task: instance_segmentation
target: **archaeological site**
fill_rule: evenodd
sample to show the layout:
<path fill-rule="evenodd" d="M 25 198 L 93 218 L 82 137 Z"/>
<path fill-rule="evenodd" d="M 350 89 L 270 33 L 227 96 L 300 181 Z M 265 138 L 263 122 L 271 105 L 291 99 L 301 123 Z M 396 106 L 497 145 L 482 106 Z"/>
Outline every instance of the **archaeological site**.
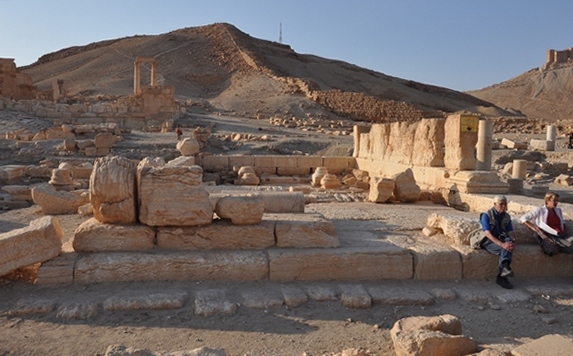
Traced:
<path fill-rule="evenodd" d="M 505 83 L 479 91 L 465 93 L 388 76 L 339 61 L 295 53 L 288 45 L 256 39 L 227 24 L 216 24 L 155 35 L 109 40 L 47 54 L 31 65 L 17 68 L 13 58 L 0 59 L 0 355 L 569 355 L 573 349 L 573 254 L 544 255 L 532 232 L 519 218 L 543 204 L 546 193 L 557 192 L 567 232 L 573 232 L 573 118 L 570 106 L 536 106 L 507 99 L 516 86 Z M 492 208 L 499 194 L 507 197 L 507 210 L 517 239 L 512 264 L 512 290 L 496 285 L 499 257 L 470 245 L 471 234 L 480 228 L 480 214 Z M 529 77 L 572 69 L 572 49 L 548 51 L 546 64 L 523 75 Z"/>

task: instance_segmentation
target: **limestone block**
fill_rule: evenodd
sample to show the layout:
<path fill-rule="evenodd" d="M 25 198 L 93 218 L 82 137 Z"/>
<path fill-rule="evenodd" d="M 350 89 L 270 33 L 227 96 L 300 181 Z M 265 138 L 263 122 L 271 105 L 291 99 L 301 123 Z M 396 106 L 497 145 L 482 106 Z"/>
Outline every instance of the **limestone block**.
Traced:
<path fill-rule="evenodd" d="M 194 303 L 194 314 L 206 317 L 216 315 L 234 315 L 238 309 L 238 305 L 230 301 L 226 295 L 226 291 L 223 289 L 209 289 L 205 290 L 197 290 L 196 297 Z M 226 354 L 223 353 L 222 356 Z"/>
<path fill-rule="evenodd" d="M 571 186 L 573 183 L 573 177 L 569 175 L 564 174 L 560 174 L 555 180 L 554 183 L 558 185 L 567 186 Z"/>
<path fill-rule="evenodd" d="M 413 142 L 414 148 L 412 158 L 412 164 L 416 166 L 439 167 L 443 167 L 445 152 L 444 148 L 445 128 L 444 129 L 445 119 L 423 119 L 418 122 L 415 133 L 415 138 Z"/>
<path fill-rule="evenodd" d="M 167 166 L 191 166 L 196 165 L 194 156 L 180 156 L 170 161 L 165 164 Z"/>
<path fill-rule="evenodd" d="M 573 348 L 573 340 L 570 336 L 555 334 L 545 335 L 532 341 L 522 344 L 511 351 L 511 356 L 547 355 L 567 355 Z"/>
<path fill-rule="evenodd" d="M 255 162 L 255 160 L 254 156 L 228 156 L 228 165 L 231 167 L 254 166 Z"/>
<path fill-rule="evenodd" d="M 505 138 L 503 138 L 501 142 L 501 145 L 505 146 L 510 149 L 522 150 L 526 150 L 528 148 L 527 143 L 523 142 L 516 141 Z"/>
<path fill-rule="evenodd" d="M 547 151 L 550 145 L 550 142 L 545 140 L 535 139 L 531 139 L 529 144 L 533 150 L 538 150 Z"/>
<path fill-rule="evenodd" d="M 265 220 L 276 220 L 275 234 L 276 238 L 277 246 L 285 248 L 291 247 L 296 248 L 327 248 L 338 247 L 341 245 L 337 235 L 336 227 L 332 222 L 326 219 L 320 214 L 314 214 L 306 213 L 304 214 L 265 214 Z"/>
<path fill-rule="evenodd" d="M 310 168 L 310 169 L 323 166 L 323 157 L 319 156 L 296 156 L 297 163 L 297 167 L 299 167 Z"/>
<path fill-rule="evenodd" d="M 19 165 L 6 165 L 4 166 L 0 166 L 0 183 L 5 184 L 11 184 L 14 182 L 19 181 L 22 177 L 27 166 Z"/>
<path fill-rule="evenodd" d="M 402 238 L 394 239 L 390 236 L 388 240 L 403 248 L 407 248 L 413 256 L 414 264 L 414 278 L 421 280 L 458 280 L 462 278 L 462 261 L 457 250 L 449 246 L 433 243 L 420 239 L 413 243 L 405 243 Z"/>
<path fill-rule="evenodd" d="M 85 155 L 89 157 L 96 157 L 97 155 L 98 150 L 97 149 L 94 145 L 93 147 L 86 147 L 85 150 Z"/>
<path fill-rule="evenodd" d="M 332 174 L 326 174 L 320 179 L 320 184 L 323 189 L 336 189 L 340 188 L 341 184 L 341 183 L 336 175 Z"/>
<path fill-rule="evenodd" d="M 97 134 L 94 139 L 94 144 L 96 148 L 108 148 L 108 149 L 114 146 L 118 139 L 118 137 L 112 133 L 110 132 L 103 132 Z"/>
<path fill-rule="evenodd" d="M 49 260 L 59 255 L 62 247 L 62 238 L 64 234 L 58 219 L 50 216 L 46 216 L 30 222 L 29 226 L 7 232 L 0 234 L 0 275 L 4 275 L 18 268 Z"/>
<path fill-rule="evenodd" d="M 342 157 L 324 156 L 323 159 L 323 165 L 327 168 L 329 173 L 334 174 L 342 174 L 347 170 L 355 166 L 350 164 L 352 161 L 352 157 Z"/>
<path fill-rule="evenodd" d="M 413 264 L 412 257 L 408 251 L 390 244 L 377 248 L 368 247 L 360 248 L 315 249 L 295 249 L 269 250 L 269 280 L 274 281 L 294 281 L 345 280 L 362 279 L 366 280 L 389 279 L 410 279 L 413 275 Z"/>
<path fill-rule="evenodd" d="M 215 220 L 211 225 L 192 227 L 159 227 L 157 235 L 157 244 L 159 248 L 175 250 L 202 250 L 225 249 L 231 250 L 242 249 L 263 249 L 275 245 L 275 239 L 274 235 L 275 221 L 271 220 L 265 220 L 256 225 L 234 225 L 228 221 Z"/>
<path fill-rule="evenodd" d="M 235 185 L 254 186 L 258 186 L 260 182 L 260 178 L 254 173 L 246 172 L 248 173 L 245 173 L 237 179 L 234 182 Z"/>
<path fill-rule="evenodd" d="M 416 183 L 412 170 L 409 167 L 406 171 L 396 174 L 390 178 L 394 180 L 395 184 L 393 193 L 396 198 L 401 202 L 405 203 L 409 203 L 416 202 L 419 198 L 421 194 L 421 189 Z"/>
<path fill-rule="evenodd" d="M 450 186 L 454 185 L 460 193 L 471 193 L 494 194 L 507 194 L 509 190 L 509 185 L 499 179 L 497 172 L 489 171 L 459 171 L 446 180 L 446 184 Z"/>
<path fill-rule="evenodd" d="M 32 200 L 32 187 L 27 185 L 4 185 L 0 190 L 9 194 L 10 194 L 10 199 L 13 201 Z"/>
<path fill-rule="evenodd" d="M 77 140 L 76 143 L 77 148 L 81 150 L 84 150 L 88 147 L 95 147 L 95 145 L 94 140 L 88 139 L 86 140 Z"/>
<path fill-rule="evenodd" d="M 110 148 L 104 147 L 100 148 L 96 148 L 96 156 L 105 156 L 109 154 L 110 152 Z"/>
<path fill-rule="evenodd" d="M 265 213 L 304 213 L 305 201 L 303 192 L 269 191 L 262 194 L 264 202 L 265 209 Z"/>
<path fill-rule="evenodd" d="M 444 142 L 446 149 L 444 159 L 444 164 L 446 168 L 460 170 L 472 170 L 476 168 L 475 148 L 478 137 L 478 116 L 454 114 L 449 116 L 446 120 L 445 125 L 445 131 Z"/>
<path fill-rule="evenodd" d="M 434 297 L 430 294 L 424 291 L 414 288 L 383 286 L 372 286 L 367 289 L 372 298 L 372 302 L 376 304 L 395 305 L 431 305 L 435 303 Z"/>
<path fill-rule="evenodd" d="M 66 249 L 67 242 L 62 248 L 62 253 L 57 257 L 41 264 L 38 270 L 38 272 L 36 284 L 41 285 L 72 284 L 74 277 L 74 267 L 78 254 L 73 252 L 67 252 Z"/>
<path fill-rule="evenodd" d="M 73 241 L 74 250 L 80 252 L 124 251 L 142 251 L 149 250 L 154 248 L 155 231 L 150 227 L 142 225 L 123 225 L 102 223 L 93 218 L 87 220 L 78 226 L 75 231 Z"/>
<path fill-rule="evenodd" d="M 202 166 L 205 171 L 217 170 L 222 169 L 226 169 L 230 167 L 229 162 L 229 156 L 209 155 L 201 155 L 200 158 L 201 160 L 199 165 Z"/>
<path fill-rule="evenodd" d="M 452 315 L 443 315 L 432 317 L 411 317 L 398 320 L 394 325 L 391 331 L 391 335 L 394 345 L 396 356 L 417 355 L 421 356 L 442 355 L 465 355 L 475 352 L 476 346 L 475 341 L 460 335 L 461 333 L 461 323 L 458 318 Z"/>
<path fill-rule="evenodd" d="M 427 225 L 430 227 L 437 228 L 442 230 L 447 242 L 451 244 L 465 245 L 469 245 L 468 235 L 476 229 L 480 227 L 479 218 L 474 216 L 472 217 L 453 212 L 446 214 L 434 213 L 428 216 Z"/>
<path fill-rule="evenodd" d="M 393 179 L 381 177 L 373 177 L 370 181 L 370 188 L 369 192 L 368 201 L 378 203 L 383 203 L 387 201 L 392 197 L 395 186 L 395 182 Z"/>
<path fill-rule="evenodd" d="M 221 219 L 230 219 L 234 225 L 251 225 L 258 224 L 262 219 L 264 211 L 265 210 L 263 197 L 259 194 L 246 194 L 248 195 L 230 196 L 222 197 L 216 202 L 215 212 Z"/>
<path fill-rule="evenodd" d="M 75 283 L 92 283 L 130 281 L 159 281 L 182 280 L 253 281 L 268 279 L 268 259 L 266 253 L 262 251 L 182 251 L 174 252 L 168 251 L 160 253 L 124 253 L 118 252 L 87 254 L 79 257 L 76 265 L 75 278 Z"/>
<path fill-rule="evenodd" d="M 90 189 L 91 201 L 94 212 L 94 216 L 98 221 L 106 223 L 130 224 L 136 222 L 136 207 L 135 170 L 136 166 L 132 161 L 126 158 L 114 156 L 116 157 L 104 157 L 96 159 L 92 173 L 90 177 Z"/>
<path fill-rule="evenodd" d="M 277 167 L 273 166 L 256 166 L 256 174 L 259 175 L 276 175 Z"/>
<path fill-rule="evenodd" d="M 199 153 L 200 151 L 200 147 L 199 143 L 196 138 L 191 137 L 187 137 L 189 138 L 185 138 L 177 143 L 176 149 L 183 155 L 181 156 L 193 156 Z"/>
<path fill-rule="evenodd" d="M 202 184 L 202 168 L 198 166 L 165 167 L 145 167 L 138 173 L 140 177 L 139 194 L 140 205 L 139 210 L 139 218 L 142 223 L 151 226 L 194 226 L 211 224 L 213 216 L 213 208 L 209 199 L 209 195 Z"/>
<path fill-rule="evenodd" d="M 67 138 L 69 139 L 65 139 L 63 145 L 65 151 L 75 151 L 76 147 L 76 143 L 75 139 Z"/>
<path fill-rule="evenodd" d="M 57 190 L 48 184 L 44 184 L 36 186 L 32 190 L 32 198 L 35 204 L 40 206 L 44 215 L 50 215 L 71 214 L 76 213 L 78 208 L 89 201 L 89 197 L 80 195 L 76 193 L 70 192 L 63 190 Z"/>

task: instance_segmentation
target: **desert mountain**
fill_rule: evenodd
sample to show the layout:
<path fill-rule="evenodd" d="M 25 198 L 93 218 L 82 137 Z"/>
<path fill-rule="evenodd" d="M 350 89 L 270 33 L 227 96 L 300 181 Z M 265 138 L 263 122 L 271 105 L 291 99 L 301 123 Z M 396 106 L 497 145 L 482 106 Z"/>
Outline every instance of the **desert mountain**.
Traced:
<path fill-rule="evenodd" d="M 541 118 L 550 121 L 573 119 L 573 107 L 572 103 L 573 93 L 573 65 L 564 64 L 550 67 L 535 68 L 507 81 L 475 91 L 467 92 L 472 95 L 495 104 L 500 107 L 518 110 L 530 118 Z"/>
<path fill-rule="evenodd" d="M 63 49 L 43 56 L 36 62 L 19 70 L 31 76 L 40 89 L 50 89 L 54 78 L 63 79 L 70 96 L 119 96 L 133 94 L 133 63 L 137 57 L 154 57 L 157 61 L 158 85 L 175 85 L 176 98 L 209 110 L 231 111 L 244 115 L 287 113 L 298 115 L 324 114 L 370 121 L 391 121 L 443 116 L 450 112 L 467 111 L 492 116 L 511 115 L 488 102 L 453 90 L 393 77 L 344 62 L 295 52 L 287 45 L 254 38 L 229 24 L 219 23 L 212 25 L 181 29 L 161 35 L 129 37 Z M 149 74 L 144 67 L 142 84 Z"/>

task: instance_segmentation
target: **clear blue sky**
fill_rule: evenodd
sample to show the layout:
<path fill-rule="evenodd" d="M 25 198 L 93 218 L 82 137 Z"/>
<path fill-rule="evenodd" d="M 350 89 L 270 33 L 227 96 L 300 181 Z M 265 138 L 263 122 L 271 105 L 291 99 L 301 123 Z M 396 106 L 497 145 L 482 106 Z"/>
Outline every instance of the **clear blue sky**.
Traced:
<path fill-rule="evenodd" d="M 15 58 L 17 66 L 31 64 L 43 55 L 63 48 L 134 35 L 155 35 L 186 27 L 192 27 L 221 22 L 230 23 L 253 37 L 279 41 L 279 24 L 282 23 L 282 40 L 297 52 L 344 61 L 393 76 L 462 91 L 478 89 L 507 80 L 544 63 L 547 49 L 562 50 L 573 46 L 573 0 L 363 0 L 281 0 L 160 0 L 102 0 L 96 1 L 74 0 L 0 0 L 0 57 Z"/>

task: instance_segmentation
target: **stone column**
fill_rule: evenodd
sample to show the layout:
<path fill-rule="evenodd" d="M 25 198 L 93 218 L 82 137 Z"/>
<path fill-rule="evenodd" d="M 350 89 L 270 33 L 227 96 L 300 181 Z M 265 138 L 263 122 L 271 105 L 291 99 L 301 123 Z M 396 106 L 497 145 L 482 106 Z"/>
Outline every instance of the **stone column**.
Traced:
<path fill-rule="evenodd" d="M 527 168 L 527 160 L 523 160 L 517 159 L 513 161 L 512 178 L 517 179 L 525 179 Z"/>
<path fill-rule="evenodd" d="M 556 126 L 554 125 L 548 125 L 547 128 L 546 135 L 547 147 L 547 151 L 555 151 L 556 135 Z"/>
<path fill-rule="evenodd" d="M 353 128 L 353 134 L 354 144 L 353 157 L 357 157 L 359 156 L 360 146 L 360 134 L 369 132 L 369 127 L 360 125 L 354 125 Z"/>
<path fill-rule="evenodd" d="M 134 63 L 134 94 L 136 95 L 140 94 L 141 90 L 140 89 L 140 63 L 137 59 Z"/>
<path fill-rule="evenodd" d="M 479 120 L 478 129 L 478 137 L 476 157 L 477 158 L 476 165 L 476 170 L 489 171 L 491 168 L 492 148 L 493 130 L 493 123 L 489 120 L 483 119 Z"/>
<path fill-rule="evenodd" d="M 156 86 L 157 84 L 157 64 L 154 60 L 154 62 L 152 62 L 151 71 L 151 80 L 150 85 L 152 86 Z"/>

